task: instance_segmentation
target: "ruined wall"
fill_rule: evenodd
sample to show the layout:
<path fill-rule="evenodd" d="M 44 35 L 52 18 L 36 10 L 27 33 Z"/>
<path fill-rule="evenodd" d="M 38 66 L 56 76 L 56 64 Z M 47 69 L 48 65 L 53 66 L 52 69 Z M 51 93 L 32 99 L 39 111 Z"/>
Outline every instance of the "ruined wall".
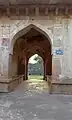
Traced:
<path fill-rule="evenodd" d="M 27 26 L 31 24 L 33 24 L 35 25 L 46 32 L 49 36 L 51 40 L 52 46 L 53 62 L 53 75 L 56 75 L 63 74 L 63 75 L 72 77 L 72 66 L 71 62 L 72 56 L 72 39 L 71 41 L 72 35 L 71 33 L 72 29 L 72 19 L 68 18 L 66 18 L 63 16 L 56 16 L 58 17 L 51 16 L 45 17 L 46 16 L 42 17 L 35 17 L 37 18 L 33 17 L 34 18 L 29 17 L 25 17 L 25 19 L 23 20 L 17 20 L 13 18 L 13 19 L 4 18 L 0 19 L 0 74 L 4 76 L 8 76 L 8 75 L 10 64 L 9 65 L 10 55 L 8 54 L 13 54 L 13 43 L 12 41 L 14 37 L 16 34 L 17 33 L 22 29 L 23 29 Z M 60 50 L 60 52 L 63 51 L 63 55 L 61 55 L 58 53 L 56 53 L 56 50 Z"/>

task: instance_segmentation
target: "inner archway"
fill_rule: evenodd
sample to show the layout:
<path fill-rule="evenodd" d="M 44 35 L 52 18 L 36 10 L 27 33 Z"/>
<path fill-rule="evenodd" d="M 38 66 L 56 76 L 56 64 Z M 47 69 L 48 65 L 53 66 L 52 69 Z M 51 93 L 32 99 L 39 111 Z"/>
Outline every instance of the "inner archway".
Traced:
<path fill-rule="evenodd" d="M 41 33 L 39 28 L 39 31 L 37 27 L 37 30 L 35 26 L 35 29 L 34 26 L 32 27 L 26 30 L 28 31 L 26 32 L 21 36 L 18 37 L 15 42 L 13 48 L 12 64 L 12 68 L 14 68 L 14 71 L 12 71 L 12 76 L 24 74 L 25 77 L 24 78 L 25 80 L 28 79 L 28 63 L 29 59 L 32 55 L 37 54 L 43 59 L 44 67 L 44 79 L 45 79 L 47 75 L 52 75 L 52 57 L 51 52 L 52 48 L 49 37 L 45 36 L 45 34 L 43 34 L 43 30 Z"/>
<path fill-rule="evenodd" d="M 44 62 L 42 58 L 43 57 L 41 57 L 37 54 L 36 54 L 31 57 L 30 58 L 28 64 L 28 79 L 43 79 L 44 77 Z"/>

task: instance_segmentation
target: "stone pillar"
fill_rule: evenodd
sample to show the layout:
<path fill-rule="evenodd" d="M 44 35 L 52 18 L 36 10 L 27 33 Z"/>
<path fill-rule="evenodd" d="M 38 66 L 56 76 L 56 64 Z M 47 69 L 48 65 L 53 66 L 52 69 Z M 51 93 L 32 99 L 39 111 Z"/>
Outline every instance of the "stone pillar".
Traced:
<path fill-rule="evenodd" d="M 11 54 L 9 54 L 9 58 L 8 67 L 8 75 L 11 79 L 12 75 L 12 59 L 13 55 Z"/>
<path fill-rule="evenodd" d="M 28 16 L 29 12 L 29 8 L 25 8 L 26 12 L 26 16 Z"/>
<path fill-rule="evenodd" d="M 25 71 L 24 76 L 25 74 L 25 80 L 29 79 L 28 78 L 27 72 L 28 74 L 27 70 L 28 72 L 28 61 L 26 55 L 25 56 L 25 64 L 24 62 L 25 66 Z"/>
<path fill-rule="evenodd" d="M 26 80 L 28 80 L 28 58 L 27 60 L 26 71 Z"/>
<path fill-rule="evenodd" d="M 39 8 L 37 7 L 36 6 L 35 11 L 36 16 L 40 15 L 39 14 Z"/>
<path fill-rule="evenodd" d="M 68 19 L 68 43 L 69 41 L 67 48 L 68 53 L 67 51 L 68 54 L 68 76 L 72 78 L 72 64 L 71 66 L 72 60 L 72 18 L 70 19 Z"/>
<path fill-rule="evenodd" d="M 8 67 L 8 77 L 10 78 L 15 76 L 15 78 L 18 74 L 19 76 L 20 67 L 18 67 L 22 65 L 20 63 L 19 65 L 20 61 L 18 60 L 18 56 L 15 54 L 9 54 Z"/>
<path fill-rule="evenodd" d="M 63 22 L 63 42 L 64 54 L 62 60 L 62 74 L 66 76 L 69 76 L 69 68 L 70 70 L 69 66 L 69 62 L 70 56 L 69 55 L 70 53 L 69 48 L 70 44 L 69 46 L 69 41 L 68 28 L 68 19 L 64 19 Z"/>
<path fill-rule="evenodd" d="M 45 71 L 45 60 L 43 61 L 44 69 L 44 74 L 43 79 L 45 80 L 46 79 L 45 76 L 46 78 Z"/>
<path fill-rule="evenodd" d="M 0 29 L 1 30 L 0 33 L 1 36 L 0 41 L 0 45 L 1 43 L 0 48 L 0 60 L 1 64 L 0 62 L 1 66 L 1 76 L 0 77 L 6 80 L 7 78 L 8 80 L 8 69 L 9 55 L 9 47 L 10 37 L 9 39 L 10 35 L 9 37 L 10 33 L 10 27 L 9 23 L 7 24 L 6 25 L 3 21 L 1 28 Z"/>
<path fill-rule="evenodd" d="M 47 55 L 45 62 L 45 73 L 46 75 L 50 75 L 51 77 L 52 73 L 52 55 Z"/>
<path fill-rule="evenodd" d="M 46 9 L 45 7 L 45 15 L 48 15 L 48 11 L 49 12 L 47 7 Z"/>
<path fill-rule="evenodd" d="M 0 60 L 1 64 L 0 62 L 1 66 L 1 76 L 0 77 L 5 79 L 8 78 L 8 65 L 9 57 L 9 53 L 8 48 L 2 46 L 1 49 L 1 57 L 0 55 L 1 59 Z"/>

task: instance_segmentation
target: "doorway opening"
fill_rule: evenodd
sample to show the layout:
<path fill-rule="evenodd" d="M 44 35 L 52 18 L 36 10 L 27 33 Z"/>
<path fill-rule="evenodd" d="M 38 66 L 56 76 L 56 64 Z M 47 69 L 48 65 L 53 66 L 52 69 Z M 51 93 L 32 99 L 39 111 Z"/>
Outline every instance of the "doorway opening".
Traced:
<path fill-rule="evenodd" d="M 42 58 L 43 64 L 43 75 L 44 79 L 45 79 L 47 75 L 52 75 L 52 56 L 51 52 L 52 48 L 49 37 L 39 28 L 33 25 L 31 25 L 29 26 L 18 33 L 17 37 L 14 38 L 18 38 L 15 41 L 13 48 L 13 52 L 11 66 L 12 66 L 11 69 L 12 67 L 11 71 L 11 75 L 14 76 L 24 75 L 24 80 L 27 80 L 28 78 L 28 64 L 29 60 L 33 55 L 37 54 Z"/>
<path fill-rule="evenodd" d="M 33 54 L 35 55 L 31 56 L 28 62 L 28 79 L 33 79 L 42 80 L 44 77 L 44 66 L 43 62 L 44 64 L 42 57 L 41 57 L 37 54 Z"/>

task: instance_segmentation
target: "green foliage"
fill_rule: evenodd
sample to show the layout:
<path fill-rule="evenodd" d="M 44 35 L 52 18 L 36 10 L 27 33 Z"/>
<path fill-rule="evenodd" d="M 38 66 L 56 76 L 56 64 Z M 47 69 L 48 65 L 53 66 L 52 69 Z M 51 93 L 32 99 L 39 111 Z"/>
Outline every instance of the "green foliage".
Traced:
<path fill-rule="evenodd" d="M 41 57 L 40 56 L 37 56 L 33 59 L 36 61 L 38 62 L 36 63 L 42 64 L 43 61 Z"/>
<path fill-rule="evenodd" d="M 28 68 L 28 74 L 35 75 L 43 75 L 44 71 L 43 66 L 43 61 L 41 57 L 39 56 L 37 56 L 33 59 L 37 62 L 34 64 L 29 63 Z"/>
<path fill-rule="evenodd" d="M 42 80 L 43 78 L 43 76 L 41 75 L 29 75 L 29 79 L 33 79 Z"/>

